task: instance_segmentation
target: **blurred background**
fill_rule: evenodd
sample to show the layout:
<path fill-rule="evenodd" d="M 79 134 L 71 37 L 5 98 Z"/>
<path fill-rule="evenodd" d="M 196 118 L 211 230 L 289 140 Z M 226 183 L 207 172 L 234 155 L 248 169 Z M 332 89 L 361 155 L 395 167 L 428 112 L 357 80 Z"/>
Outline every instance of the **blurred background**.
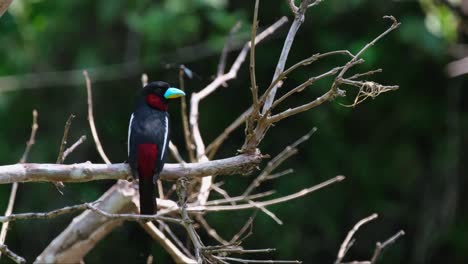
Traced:
<path fill-rule="evenodd" d="M 319 129 L 311 139 L 300 147 L 300 153 L 282 165 L 281 169 L 294 168 L 295 173 L 263 185 L 260 190 L 277 189 L 277 196 L 289 194 L 340 174 L 347 175 L 346 181 L 285 204 L 271 206 L 271 210 L 285 222 L 282 227 L 260 212 L 256 216 L 253 235 L 244 244 L 251 248 L 278 248 L 266 258 L 302 260 L 306 263 L 330 263 L 334 261 L 340 245 L 350 228 L 360 219 L 376 212 L 380 218 L 360 229 L 346 260 L 369 259 L 377 241 L 382 241 L 403 228 L 407 234 L 383 253 L 380 263 L 468 263 L 468 219 L 465 168 L 468 124 L 466 78 L 462 76 L 468 69 L 462 58 L 468 55 L 468 1 L 397 0 L 327 0 L 308 11 L 305 22 L 298 33 L 288 60 L 288 66 L 317 52 L 345 49 L 355 52 L 390 25 L 381 16 L 394 15 L 403 25 L 365 53 L 366 62 L 355 69 L 362 72 L 382 67 L 384 72 L 369 78 L 382 83 L 399 85 L 400 89 L 348 109 L 339 104 L 351 104 L 358 90 L 347 86 L 348 96 L 281 122 L 269 131 L 261 146 L 262 152 L 274 155 L 315 126 Z M 141 73 L 148 73 L 150 80 L 164 80 L 178 86 L 178 66 L 183 64 L 197 75 L 185 81 L 188 93 L 200 90 L 214 78 L 225 37 L 238 20 L 243 24 L 233 40 L 233 49 L 228 58 L 228 68 L 249 36 L 254 1 L 203 0 L 129 1 L 118 0 L 72 1 L 14 0 L 9 10 L 0 20 L 0 165 L 13 164 L 19 160 L 30 132 L 32 109 L 39 111 L 39 131 L 28 161 L 39 163 L 55 163 L 65 122 L 71 113 L 77 114 L 70 130 L 69 143 L 85 134 L 89 139 L 67 159 L 67 163 L 90 162 L 102 163 L 92 142 L 87 120 L 86 91 L 81 70 L 88 69 L 93 83 L 95 120 L 106 152 L 113 162 L 125 162 L 128 118 L 133 107 L 135 93 L 141 86 Z M 248 68 L 244 63 L 237 78 L 201 103 L 200 125 L 205 142 L 209 142 L 251 104 Z M 67 184 L 62 196 L 51 183 L 20 184 L 15 212 L 40 212 L 97 199 L 114 182 L 97 181 L 83 184 Z M 8 247 L 31 261 L 70 223 L 73 214 L 48 220 L 20 221 L 11 224 L 7 239 Z M 109 260 L 143 263 L 146 258 L 140 250 L 146 235 L 136 223 L 126 223 L 103 240 L 84 260 L 88 263 L 103 263 Z M 284 27 L 256 48 L 257 82 L 263 90 L 269 85 L 288 27 Z M 220 234 L 231 238 L 251 215 L 251 210 L 242 212 L 209 214 L 207 218 Z M 344 62 L 346 58 L 330 59 L 298 70 L 286 80 L 283 91 L 296 86 L 307 78 Z M 259 11 L 260 31 L 284 15 L 291 17 L 286 1 L 261 1 Z M 328 89 L 330 84 L 329 79 L 311 87 L 288 102 L 285 108 L 315 98 Z M 218 177 L 232 196 L 237 195 L 252 181 L 252 177 Z M 179 106 L 178 102 L 171 106 L 173 143 L 184 149 Z M 232 156 L 244 141 L 241 127 L 222 147 L 216 158 Z M 171 263 L 171 259 L 155 242 L 150 250 L 158 263 Z M 10 186 L 0 185 L 0 213 L 6 208 Z M 206 234 L 201 233 L 206 244 L 214 243 Z M 4 256 L 0 263 L 11 263 Z"/>

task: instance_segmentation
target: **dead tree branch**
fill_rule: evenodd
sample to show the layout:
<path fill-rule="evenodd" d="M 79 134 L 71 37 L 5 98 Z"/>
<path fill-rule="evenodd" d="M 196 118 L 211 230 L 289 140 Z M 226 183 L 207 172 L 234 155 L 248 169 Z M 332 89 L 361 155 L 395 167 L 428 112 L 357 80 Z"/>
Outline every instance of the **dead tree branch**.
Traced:
<path fill-rule="evenodd" d="M 79 146 L 85 142 L 87 138 L 85 135 L 82 135 L 75 143 L 64 151 L 63 156 L 63 161 L 65 161 L 65 160 L 68 156 L 69 155 Z"/>
<path fill-rule="evenodd" d="M 86 210 L 85 212 L 76 217 L 66 229 L 50 243 L 47 247 L 37 258 L 35 263 L 79 263 L 88 252 L 104 237 L 115 228 L 124 222 L 120 220 L 110 220 L 106 217 L 91 210 Z M 137 193 L 130 183 L 124 181 L 120 181 L 104 194 L 99 200 L 98 208 L 106 212 L 113 213 L 134 213 L 138 212 L 136 205 L 131 201 Z"/>
<path fill-rule="evenodd" d="M 32 112 L 32 123 L 30 136 L 28 141 L 26 142 L 26 146 L 23 154 L 18 163 L 25 163 L 29 155 L 30 150 L 35 143 L 35 139 L 38 127 L 38 121 L 37 123 L 38 113 L 35 109 Z M 18 182 L 14 182 L 11 189 L 9 198 L 7 208 L 5 212 L 5 216 L 9 216 L 12 214 L 14 205 L 15 204 L 16 196 L 18 189 Z M 8 222 L 4 222 L 1 229 L 0 234 L 0 245 L 5 243 L 8 230 L 9 224 Z M 3 251 L 0 250 L 0 258 Z M 8 251 L 8 248 L 4 249 Z"/>
<path fill-rule="evenodd" d="M 26 260 L 22 257 L 18 255 L 9 249 L 6 245 L 2 244 L 0 244 L 0 252 L 4 254 L 16 263 L 20 264 L 25 263 L 26 263 Z"/>
<path fill-rule="evenodd" d="M 335 264 L 346 264 L 342 262 L 345 256 L 354 243 L 356 239 L 353 239 L 354 234 L 358 231 L 360 227 L 376 219 L 379 216 L 375 213 L 365 218 L 364 218 L 357 223 L 355 225 L 349 232 L 340 247 Z M 403 230 L 400 231 L 388 239 L 384 243 L 378 242 L 376 243 L 376 247 L 372 256 L 370 260 L 366 261 L 359 261 L 345 262 L 348 263 L 371 264 L 375 264 L 378 258 L 382 252 L 384 248 L 394 243 L 397 239 L 405 234 Z"/>
<path fill-rule="evenodd" d="M 113 164 L 97 164 L 85 163 L 65 165 L 63 164 L 44 164 L 27 163 L 23 164 L 17 164 L 0 166 L 0 184 L 4 184 L 16 182 L 54 182 L 58 181 L 69 182 L 83 182 L 97 180 L 111 179 L 115 180 L 120 179 L 131 179 L 130 170 L 127 164 L 123 163 Z M 210 175 L 219 175 L 248 174 L 253 171 L 263 158 L 259 153 L 252 155 L 248 154 L 244 154 L 224 159 L 196 163 L 176 164 L 166 164 L 159 177 L 164 180 L 176 180 L 181 177 L 198 178 Z"/>
<path fill-rule="evenodd" d="M 13 1 L 14 0 L 0 0 L 0 19 L 7 10 L 10 5 Z"/>
<path fill-rule="evenodd" d="M 85 78 L 87 91 L 88 114 L 88 119 L 90 127 L 95 144 L 97 150 L 101 157 L 104 161 L 107 164 L 111 164 L 111 163 L 104 151 L 102 147 L 102 145 L 98 136 L 94 120 L 93 107 L 92 94 L 91 81 L 90 79 L 87 71 L 83 71 L 83 74 Z"/>

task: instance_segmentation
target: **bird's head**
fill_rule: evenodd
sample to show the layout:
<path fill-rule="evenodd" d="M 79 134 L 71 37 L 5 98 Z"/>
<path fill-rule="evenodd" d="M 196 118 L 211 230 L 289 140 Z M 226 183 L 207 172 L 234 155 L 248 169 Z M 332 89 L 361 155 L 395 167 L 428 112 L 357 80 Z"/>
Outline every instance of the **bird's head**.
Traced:
<path fill-rule="evenodd" d="M 172 87 L 170 87 L 168 83 L 160 81 L 156 81 L 147 84 L 143 89 L 142 93 L 146 103 L 151 107 L 157 109 L 161 111 L 167 111 L 169 99 L 179 98 L 180 97 L 185 96 L 185 94 L 182 90 Z"/>

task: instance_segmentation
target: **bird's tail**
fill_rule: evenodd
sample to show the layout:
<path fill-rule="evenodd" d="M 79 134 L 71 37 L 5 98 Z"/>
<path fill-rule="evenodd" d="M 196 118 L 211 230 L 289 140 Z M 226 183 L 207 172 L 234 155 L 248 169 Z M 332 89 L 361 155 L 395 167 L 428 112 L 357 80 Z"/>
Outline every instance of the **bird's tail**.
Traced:
<path fill-rule="evenodd" d="M 140 206 L 140 214 L 151 215 L 156 214 L 157 209 L 156 202 L 156 187 L 153 181 L 152 177 L 141 177 L 139 181 Z"/>

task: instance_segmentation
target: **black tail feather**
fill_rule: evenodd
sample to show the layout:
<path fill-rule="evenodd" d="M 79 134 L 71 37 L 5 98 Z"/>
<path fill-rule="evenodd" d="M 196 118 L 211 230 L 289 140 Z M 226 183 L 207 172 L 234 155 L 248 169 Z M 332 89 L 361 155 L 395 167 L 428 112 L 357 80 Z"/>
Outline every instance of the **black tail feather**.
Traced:
<path fill-rule="evenodd" d="M 140 206 L 140 214 L 151 215 L 156 214 L 157 209 L 156 200 L 156 187 L 153 181 L 152 177 L 147 177 L 145 178 L 141 177 L 139 181 Z"/>

